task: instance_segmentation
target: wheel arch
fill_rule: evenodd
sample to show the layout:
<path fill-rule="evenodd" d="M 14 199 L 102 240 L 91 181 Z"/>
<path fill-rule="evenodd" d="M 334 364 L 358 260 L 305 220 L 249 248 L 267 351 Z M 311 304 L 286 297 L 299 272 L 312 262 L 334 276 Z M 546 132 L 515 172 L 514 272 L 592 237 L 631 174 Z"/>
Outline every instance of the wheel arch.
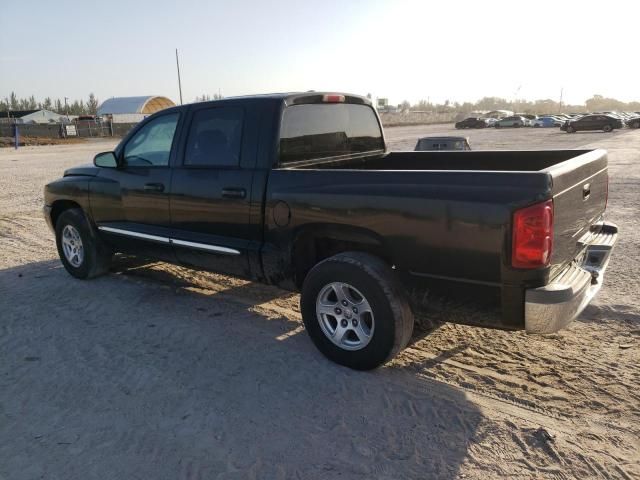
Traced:
<path fill-rule="evenodd" d="M 316 224 L 306 226 L 298 230 L 293 239 L 291 254 L 291 262 L 295 286 L 300 289 L 309 271 L 322 260 L 343 252 L 354 251 L 368 253 L 379 258 L 389 265 L 394 265 L 391 251 L 387 246 L 385 240 L 380 235 L 373 231 L 365 228 L 338 224 Z"/>
<path fill-rule="evenodd" d="M 51 225 L 55 228 L 58 219 L 63 212 L 70 209 L 77 208 L 84 211 L 82 207 L 79 203 L 74 200 L 66 199 L 58 199 L 53 202 L 51 206 L 50 218 L 51 220 Z"/>

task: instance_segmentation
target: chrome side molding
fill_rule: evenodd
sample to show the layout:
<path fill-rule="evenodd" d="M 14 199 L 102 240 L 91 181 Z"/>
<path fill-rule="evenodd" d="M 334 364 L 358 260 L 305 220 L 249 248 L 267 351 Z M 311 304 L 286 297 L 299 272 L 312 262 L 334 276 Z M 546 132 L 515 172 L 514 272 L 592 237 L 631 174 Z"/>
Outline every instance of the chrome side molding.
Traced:
<path fill-rule="evenodd" d="M 113 233 L 126 236 L 159 242 L 162 243 L 170 243 L 170 239 L 168 237 L 164 237 L 137 232 L 133 231 L 110 227 L 104 226 L 98 226 L 98 229 L 109 233 Z"/>
<path fill-rule="evenodd" d="M 229 255 L 239 255 L 242 253 L 238 250 L 221 246 L 188 241 L 142 233 L 123 229 L 104 226 L 98 226 L 98 229 L 105 232 L 147 240 L 189 248 L 214 252 Z"/>

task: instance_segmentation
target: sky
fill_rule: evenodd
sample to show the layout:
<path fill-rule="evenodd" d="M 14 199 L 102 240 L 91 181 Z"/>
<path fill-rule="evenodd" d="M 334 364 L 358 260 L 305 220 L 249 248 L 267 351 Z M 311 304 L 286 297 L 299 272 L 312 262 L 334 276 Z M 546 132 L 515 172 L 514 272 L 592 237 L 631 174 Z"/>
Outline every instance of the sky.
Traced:
<path fill-rule="evenodd" d="M 637 36 L 640 1 L 543 0 L 523 1 L 331 0 L 264 1 L 128 0 L 91 1 L 87 0 L 0 0 L 0 98 L 14 90 L 19 97 L 86 99 L 91 91 L 101 100 L 116 96 L 164 95 L 179 103 L 174 49 L 179 49 L 184 103 L 192 102 L 198 95 L 220 93 L 225 96 L 286 91 L 327 90 L 389 98 L 392 105 L 407 100 L 414 103 L 422 99 L 434 102 L 475 101 L 484 96 L 497 96 L 509 99 L 559 99 L 562 88 L 564 103 L 581 104 L 594 93 L 627 101 L 640 100 L 640 53 Z"/>

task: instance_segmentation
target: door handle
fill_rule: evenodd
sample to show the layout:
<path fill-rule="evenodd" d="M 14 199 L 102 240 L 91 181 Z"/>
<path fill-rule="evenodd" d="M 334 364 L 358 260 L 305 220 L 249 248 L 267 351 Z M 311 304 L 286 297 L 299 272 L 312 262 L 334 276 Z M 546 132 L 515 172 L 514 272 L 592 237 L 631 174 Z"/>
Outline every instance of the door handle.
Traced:
<path fill-rule="evenodd" d="M 222 197 L 225 198 L 244 199 L 246 196 L 246 190 L 243 188 L 223 188 L 222 191 Z"/>
<path fill-rule="evenodd" d="M 583 196 L 583 200 L 587 200 L 589 198 L 591 191 L 591 187 L 590 183 L 586 183 L 588 184 L 583 185 L 583 193 L 582 191 Z"/>
<path fill-rule="evenodd" d="M 146 183 L 144 186 L 144 191 L 163 192 L 165 187 L 164 188 L 164 184 L 160 183 Z"/>

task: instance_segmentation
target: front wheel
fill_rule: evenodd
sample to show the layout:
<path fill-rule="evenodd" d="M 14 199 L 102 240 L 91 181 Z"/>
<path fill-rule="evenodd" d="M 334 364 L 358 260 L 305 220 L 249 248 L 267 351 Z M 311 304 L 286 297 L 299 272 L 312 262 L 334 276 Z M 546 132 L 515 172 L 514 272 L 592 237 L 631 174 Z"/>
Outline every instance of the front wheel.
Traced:
<path fill-rule="evenodd" d="M 636 129 L 640 128 L 640 121 L 635 121 L 628 125 L 632 128 Z"/>
<path fill-rule="evenodd" d="M 68 273 L 79 279 L 87 279 L 95 277 L 108 271 L 112 255 L 111 251 L 95 234 L 81 209 L 74 208 L 64 211 L 57 220 L 55 226 L 57 247 L 60 259 Z"/>
<path fill-rule="evenodd" d="M 566 131 L 568 133 L 575 133 L 576 130 L 575 129 L 573 126 L 567 126 Z"/>
<path fill-rule="evenodd" d="M 346 252 L 331 257 L 317 264 L 306 277 L 301 294 L 301 310 L 305 327 L 316 347 L 329 359 L 339 364 L 358 370 L 370 370 L 383 364 L 399 353 L 409 342 L 413 329 L 414 319 L 403 289 L 393 270 L 379 258 L 369 254 L 358 252 Z"/>

